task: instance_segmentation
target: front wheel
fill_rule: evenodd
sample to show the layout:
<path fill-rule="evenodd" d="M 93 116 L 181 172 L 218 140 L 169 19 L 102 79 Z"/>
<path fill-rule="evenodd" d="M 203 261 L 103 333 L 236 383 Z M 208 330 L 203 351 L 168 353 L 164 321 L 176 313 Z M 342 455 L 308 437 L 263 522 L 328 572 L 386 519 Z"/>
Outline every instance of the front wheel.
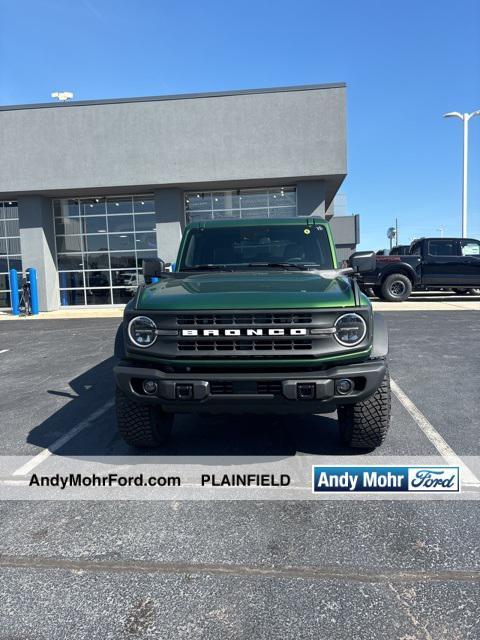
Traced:
<path fill-rule="evenodd" d="M 395 302 L 406 300 L 410 295 L 412 291 L 412 283 L 406 275 L 400 273 L 396 274 L 392 274 L 386 277 L 380 288 L 381 297 L 385 300 Z"/>
<path fill-rule="evenodd" d="M 136 448 L 156 448 L 166 443 L 170 437 L 174 419 L 172 414 L 166 414 L 158 407 L 144 404 L 133 401 L 120 389 L 116 386 L 115 401 L 117 423 L 120 434 L 126 443 Z"/>
<path fill-rule="evenodd" d="M 372 449 L 382 445 L 390 425 L 391 405 L 390 376 L 387 368 L 385 375 L 381 384 L 374 394 L 363 401 L 356 404 L 342 406 L 338 407 L 338 417 L 341 439 L 344 444 L 353 448 Z"/>

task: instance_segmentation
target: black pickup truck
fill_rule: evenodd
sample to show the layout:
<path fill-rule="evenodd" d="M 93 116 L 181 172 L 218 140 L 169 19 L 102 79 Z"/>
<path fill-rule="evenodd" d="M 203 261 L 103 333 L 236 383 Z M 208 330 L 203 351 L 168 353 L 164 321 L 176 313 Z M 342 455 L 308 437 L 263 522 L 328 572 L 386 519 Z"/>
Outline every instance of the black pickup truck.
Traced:
<path fill-rule="evenodd" d="M 386 301 L 402 301 L 407 299 L 413 290 L 453 290 L 458 293 L 480 293 L 480 241 L 475 239 L 457 238 L 421 238 L 413 242 L 407 255 L 376 255 L 376 270 L 361 275 L 360 284 L 364 290 L 372 289 L 376 296 Z"/>

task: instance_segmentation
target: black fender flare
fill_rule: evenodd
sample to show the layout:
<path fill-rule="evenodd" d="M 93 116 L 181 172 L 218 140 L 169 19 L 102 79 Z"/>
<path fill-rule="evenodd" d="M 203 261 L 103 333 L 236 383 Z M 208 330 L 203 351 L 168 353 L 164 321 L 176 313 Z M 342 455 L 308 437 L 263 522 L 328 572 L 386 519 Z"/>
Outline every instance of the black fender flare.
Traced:
<path fill-rule="evenodd" d="M 370 358 L 384 358 L 388 355 L 389 347 L 388 330 L 387 323 L 383 314 L 375 312 L 373 316 L 373 346 Z"/>
<path fill-rule="evenodd" d="M 419 281 L 419 277 L 414 268 L 410 265 L 406 263 L 399 263 L 397 264 L 393 263 L 385 267 L 380 271 L 378 284 L 381 285 L 385 279 L 389 276 L 393 274 L 400 274 L 404 275 L 410 279 L 413 286 Z"/>

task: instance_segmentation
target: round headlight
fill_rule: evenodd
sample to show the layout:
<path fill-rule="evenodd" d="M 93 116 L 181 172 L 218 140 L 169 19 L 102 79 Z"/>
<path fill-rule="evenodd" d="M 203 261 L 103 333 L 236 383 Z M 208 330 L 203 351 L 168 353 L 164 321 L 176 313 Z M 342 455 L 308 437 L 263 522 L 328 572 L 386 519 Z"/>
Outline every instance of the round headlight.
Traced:
<path fill-rule="evenodd" d="M 155 322 L 149 318 L 142 315 L 131 320 L 128 326 L 128 334 L 131 340 L 136 346 L 144 348 L 153 345 L 156 340 L 157 336 L 156 332 L 157 328 Z"/>
<path fill-rule="evenodd" d="M 363 318 L 359 315 L 355 313 L 349 313 L 341 316 L 336 320 L 335 325 L 336 333 L 334 334 L 337 341 L 344 346 L 350 347 L 359 344 L 364 339 L 367 332 L 366 324 Z"/>

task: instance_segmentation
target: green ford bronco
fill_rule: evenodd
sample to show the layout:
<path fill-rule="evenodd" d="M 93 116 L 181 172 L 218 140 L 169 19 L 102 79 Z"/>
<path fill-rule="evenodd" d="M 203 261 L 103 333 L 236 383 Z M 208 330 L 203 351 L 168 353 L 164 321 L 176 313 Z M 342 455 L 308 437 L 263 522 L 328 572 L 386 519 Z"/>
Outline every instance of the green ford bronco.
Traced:
<path fill-rule="evenodd" d="M 145 285 L 140 285 L 134 298 L 127 304 L 115 346 L 116 413 L 119 430 L 126 442 L 136 447 L 159 447 L 169 438 L 175 413 L 329 413 L 337 410 L 341 438 L 348 446 L 371 449 L 383 443 L 390 421 L 390 388 L 387 362 L 388 338 L 384 318 L 374 313 L 370 302 L 358 287 L 356 275 L 376 268 L 374 253 L 355 253 L 347 269 L 338 269 L 330 227 L 324 219 L 300 217 L 291 219 L 252 219 L 194 222 L 186 227 L 173 271 L 160 260 L 143 261 Z"/>

